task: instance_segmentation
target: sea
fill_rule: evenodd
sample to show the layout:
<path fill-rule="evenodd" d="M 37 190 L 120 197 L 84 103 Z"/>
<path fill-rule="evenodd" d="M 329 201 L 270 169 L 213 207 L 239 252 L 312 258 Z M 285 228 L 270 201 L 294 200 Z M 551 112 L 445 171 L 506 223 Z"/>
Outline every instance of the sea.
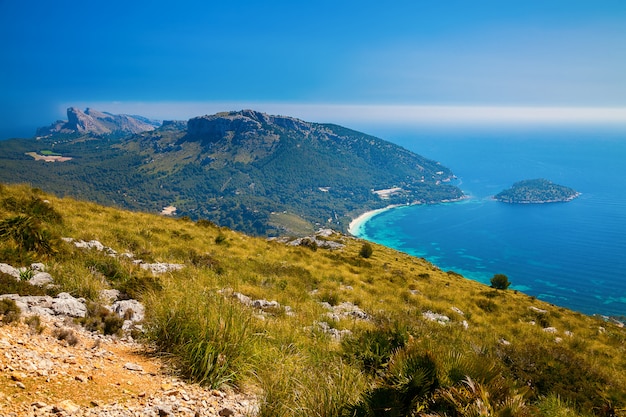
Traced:
<path fill-rule="evenodd" d="M 518 290 L 550 303 L 584 313 L 624 318 L 626 314 L 626 127 L 560 127 L 550 126 L 520 127 L 502 126 L 489 128 L 421 128 L 380 130 L 379 136 L 447 166 L 458 176 L 454 183 L 469 197 L 463 201 L 430 205 L 403 206 L 382 211 L 360 225 L 354 233 L 359 237 L 426 259 L 442 269 L 455 271 L 470 279 L 488 284 L 494 274 L 506 274 L 511 284 L 510 289 Z M 508 204 L 495 201 L 492 196 L 520 180 L 542 178 L 576 189 L 582 195 L 570 202 L 543 204 Z"/>

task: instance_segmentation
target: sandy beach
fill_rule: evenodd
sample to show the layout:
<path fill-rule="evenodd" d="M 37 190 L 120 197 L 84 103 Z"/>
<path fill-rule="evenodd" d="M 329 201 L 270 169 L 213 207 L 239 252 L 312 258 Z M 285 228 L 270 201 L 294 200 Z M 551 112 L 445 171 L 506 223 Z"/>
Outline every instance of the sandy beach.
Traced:
<path fill-rule="evenodd" d="M 374 210 L 366 212 L 357 217 L 351 221 L 348 227 L 348 233 L 354 236 L 358 236 L 361 227 L 369 220 L 375 216 L 379 214 L 392 208 L 397 207 L 397 205 L 391 205 L 384 208 Z"/>

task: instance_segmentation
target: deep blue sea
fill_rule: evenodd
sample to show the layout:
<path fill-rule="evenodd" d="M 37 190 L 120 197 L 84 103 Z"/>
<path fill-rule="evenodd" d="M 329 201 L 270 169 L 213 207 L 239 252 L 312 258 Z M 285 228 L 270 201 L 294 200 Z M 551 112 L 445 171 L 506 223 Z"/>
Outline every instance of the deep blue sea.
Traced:
<path fill-rule="evenodd" d="M 488 284 L 495 273 L 505 273 L 512 283 L 511 287 L 548 302 L 588 314 L 626 316 L 626 129 L 590 128 L 571 129 L 550 127 L 530 129 L 503 128 L 489 130 L 435 129 L 408 131 L 388 131 L 380 136 L 451 168 L 458 178 L 457 184 L 470 198 L 460 202 L 423 206 L 410 206 L 391 209 L 372 218 L 361 226 L 358 236 L 426 259 L 444 270 L 454 270 L 469 278 Z M 571 187 L 583 194 L 569 203 L 511 205 L 494 201 L 491 197 L 520 179 L 545 178 L 559 184 Z"/>

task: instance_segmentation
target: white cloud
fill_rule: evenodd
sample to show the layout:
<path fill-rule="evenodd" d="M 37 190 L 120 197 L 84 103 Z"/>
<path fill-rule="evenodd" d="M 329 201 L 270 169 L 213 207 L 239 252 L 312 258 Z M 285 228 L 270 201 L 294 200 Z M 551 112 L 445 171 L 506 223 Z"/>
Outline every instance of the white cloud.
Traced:
<path fill-rule="evenodd" d="M 508 124 L 528 125 L 539 124 L 597 124 L 626 125 L 626 107 L 542 107 L 520 106 L 468 106 L 424 105 L 397 105 L 375 104 L 370 105 L 273 102 L 212 102 L 105 102 L 75 103 L 63 106 L 63 110 L 71 105 L 83 108 L 88 107 L 113 113 L 134 114 L 162 120 L 184 120 L 194 117 L 224 111 L 247 109 L 252 109 L 272 114 L 287 115 L 314 122 L 343 124 L 349 127 L 352 124 L 408 126 L 433 125 L 485 125 Z"/>

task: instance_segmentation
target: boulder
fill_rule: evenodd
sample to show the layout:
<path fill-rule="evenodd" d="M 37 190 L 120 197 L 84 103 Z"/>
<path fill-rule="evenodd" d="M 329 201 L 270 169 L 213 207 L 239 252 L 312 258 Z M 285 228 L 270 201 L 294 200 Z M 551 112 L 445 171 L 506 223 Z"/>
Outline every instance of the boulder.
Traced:
<path fill-rule="evenodd" d="M 31 266 L 31 270 L 45 272 L 46 268 L 44 264 L 42 263 L 32 263 Z"/>
<path fill-rule="evenodd" d="M 263 310 L 270 309 L 276 309 L 280 307 L 280 304 L 276 301 L 270 301 L 262 299 L 258 299 L 253 301 L 252 305 L 256 308 Z"/>
<path fill-rule="evenodd" d="M 464 312 L 458 308 L 453 306 L 452 308 L 451 306 L 451 310 L 463 316 L 464 316 Z"/>
<path fill-rule="evenodd" d="M 248 306 L 252 305 L 252 299 L 244 294 L 237 292 L 232 293 L 233 297 L 237 299 L 240 303 L 245 305 Z"/>
<path fill-rule="evenodd" d="M 428 320 L 437 322 L 438 323 L 444 325 L 450 322 L 450 318 L 447 316 L 429 311 L 427 311 L 423 313 L 423 317 Z"/>
<path fill-rule="evenodd" d="M 129 362 L 124 365 L 124 367 L 125 369 L 133 371 L 143 372 L 143 367 L 140 365 L 133 363 Z"/>
<path fill-rule="evenodd" d="M 140 266 L 143 269 L 152 271 L 152 273 L 157 274 L 164 273 L 170 271 L 176 271 L 181 269 L 185 266 L 181 264 L 159 263 L 151 263 L 153 264 L 145 263 L 141 263 Z"/>
<path fill-rule="evenodd" d="M 67 293 L 59 293 L 57 298 L 53 299 L 52 306 L 52 310 L 58 315 L 64 315 L 81 318 L 87 316 L 87 310 L 86 306 L 77 299 Z"/>
<path fill-rule="evenodd" d="M 121 317 L 124 317 L 128 315 L 129 319 L 135 322 L 142 321 L 145 316 L 145 308 L 139 301 L 130 299 L 132 300 L 126 300 L 116 301 L 112 306 L 112 310 Z"/>
<path fill-rule="evenodd" d="M 18 279 L 20 278 L 20 274 L 19 270 L 15 268 L 10 265 L 4 263 L 0 263 L 0 272 L 10 275 Z"/>
<path fill-rule="evenodd" d="M 29 283 L 32 285 L 43 287 L 54 282 L 52 277 L 49 273 L 45 272 L 37 272 L 30 278 Z"/>
<path fill-rule="evenodd" d="M 332 307 L 334 313 L 338 314 L 344 317 L 354 318 L 362 320 L 369 320 L 369 315 L 361 309 L 356 305 L 350 302 L 344 302 Z"/>
<path fill-rule="evenodd" d="M 117 300 L 120 294 L 120 291 L 115 289 L 106 289 L 108 290 L 104 290 L 100 291 L 100 299 L 104 300 L 107 303 L 118 301 Z"/>

